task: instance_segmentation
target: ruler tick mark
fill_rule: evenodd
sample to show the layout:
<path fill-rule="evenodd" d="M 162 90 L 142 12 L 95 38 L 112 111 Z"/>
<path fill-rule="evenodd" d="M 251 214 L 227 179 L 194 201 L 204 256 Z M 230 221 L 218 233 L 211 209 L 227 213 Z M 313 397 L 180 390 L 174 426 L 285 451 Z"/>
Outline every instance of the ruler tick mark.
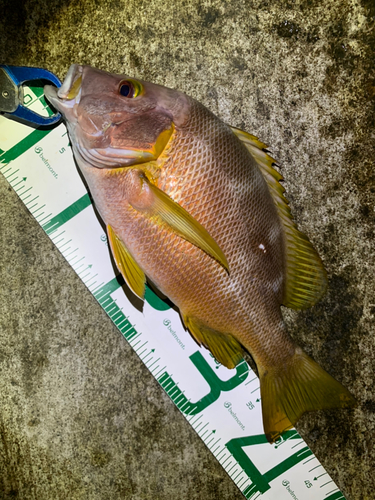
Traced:
<path fill-rule="evenodd" d="M 63 245 L 58 249 L 61 251 L 63 251 L 61 249 L 66 245 L 72 241 L 72 239 L 69 240 Z"/>
<path fill-rule="evenodd" d="M 42 222 L 46 219 L 50 217 L 51 213 L 49 214 L 48 215 L 43 218 L 45 219 L 40 220 L 39 223 L 42 224 Z"/>
<path fill-rule="evenodd" d="M 90 279 L 85 282 L 85 285 L 89 286 L 88 283 L 92 280 L 97 276 L 98 276 L 98 273 L 97 273 L 90 278 Z"/>
<path fill-rule="evenodd" d="M 154 360 L 152 364 L 148 366 L 149 369 L 156 363 L 160 360 L 160 356 L 157 360 Z"/>
<path fill-rule="evenodd" d="M 328 484 L 332 483 L 334 481 L 332 480 L 329 481 L 320 486 L 320 488 L 322 488 Z"/>
<path fill-rule="evenodd" d="M 237 476 L 236 476 L 232 478 L 234 482 L 237 482 L 237 480 L 242 473 L 243 475 L 243 471 L 242 470 L 238 472 Z"/>
<path fill-rule="evenodd" d="M 302 445 L 300 444 L 305 444 L 303 440 L 300 440 L 302 441 L 298 443 L 291 447 L 291 449 L 294 449 L 296 447 Z"/>
<path fill-rule="evenodd" d="M 38 208 L 38 209 L 33 212 L 32 211 L 32 215 L 34 215 L 35 217 L 36 212 L 37 212 L 46 206 L 45 204 L 41 206 Z"/>
<path fill-rule="evenodd" d="M 320 464 L 316 466 L 310 470 L 308 471 L 311 472 L 316 469 L 320 467 L 322 467 L 322 465 Z M 314 456 L 313 458 L 315 458 Z"/>
<path fill-rule="evenodd" d="M 10 176 L 9 175 L 7 180 L 9 181 L 10 178 L 18 172 L 19 172 L 19 169 L 17 169 L 17 170 L 13 172 Z"/>

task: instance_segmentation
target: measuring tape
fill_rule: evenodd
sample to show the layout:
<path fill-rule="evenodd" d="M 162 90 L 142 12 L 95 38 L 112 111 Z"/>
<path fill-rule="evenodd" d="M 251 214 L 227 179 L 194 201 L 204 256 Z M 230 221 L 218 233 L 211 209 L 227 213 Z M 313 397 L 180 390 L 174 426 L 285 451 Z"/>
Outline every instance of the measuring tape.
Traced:
<path fill-rule="evenodd" d="M 75 167 L 66 129 L 63 123 L 51 130 L 34 129 L 0 116 L 0 171 L 59 250 L 115 324 L 149 370 L 235 483 L 247 499 L 282 500 L 346 500 L 343 495 L 295 429 L 285 432 L 277 442 L 270 446 L 263 432 L 260 397 L 259 379 L 244 360 L 233 370 L 229 370 L 219 364 L 207 350 L 199 347 L 183 328 L 179 315 L 148 288 L 142 313 L 132 305 L 122 289 L 123 281 L 116 273 L 111 263 L 107 238 L 94 212 L 90 197 Z M 41 88 L 25 89 L 24 103 L 38 113 L 49 113 Z"/>

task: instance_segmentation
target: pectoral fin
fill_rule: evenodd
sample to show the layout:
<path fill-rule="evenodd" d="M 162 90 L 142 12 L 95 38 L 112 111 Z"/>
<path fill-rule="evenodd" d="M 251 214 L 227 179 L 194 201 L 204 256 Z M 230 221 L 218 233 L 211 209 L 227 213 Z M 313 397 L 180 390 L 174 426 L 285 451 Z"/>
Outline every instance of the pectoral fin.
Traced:
<path fill-rule="evenodd" d="M 229 265 L 223 252 L 217 243 L 203 226 L 182 207 L 165 193 L 149 181 L 145 175 L 141 173 L 141 179 L 143 183 L 147 183 L 147 186 L 153 195 L 153 200 L 152 205 L 146 209 L 152 215 L 156 215 L 174 231 L 180 236 L 205 252 L 216 260 L 229 272 Z"/>
<path fill-rule="evenodd" d="M 135 295 L 142 299 L 144 298 L 145 292 L 145 283 L 146 279 L 145 275 L 133 258 L 122 241 L 115 233 L 110 225 L 107 226 L 108 235 L 112 252 L 117 266 L 124 278 L 126 282 Z"/>
<path fill-rule="evenodd" d="M 238 365 L 243 360 L 243 353 L 242 348 L 238 341 L 231 335 L 222 333 L 202 325 L 194 318 L 187 316 L 183 316 L 183 320 L 185 325 L 196 340 L 199 345 L 203 345 L 208 348 L 215 358 L 223 365 L 231 369 Z"/>

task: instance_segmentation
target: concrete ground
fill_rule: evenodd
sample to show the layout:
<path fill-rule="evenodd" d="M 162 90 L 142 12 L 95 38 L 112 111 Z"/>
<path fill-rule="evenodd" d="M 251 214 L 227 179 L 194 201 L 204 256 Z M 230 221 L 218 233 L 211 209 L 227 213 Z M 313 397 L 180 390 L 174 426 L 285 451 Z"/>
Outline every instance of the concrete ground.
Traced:
<path fill-rule="evenodd" d="M 285 314 L 292 336 L 323 366 L 349 388 L 358 400 L 358 407 L 350 411 L 321 412 L 304 416 L 296 427 L 349 500 L 371 500 L 375 496 L 374 291 L 374 196 L 375 8 L 373 0 L 206 0 L 162 0 L 26 0 L 0 1 L 0 63 L 46 67 L 62 79 L 71 63 L 83 63 L 177 88 L 197 98 L 228 123 L 254 133 L 267 143 L 280 163 L 287 194 L 300 228 L 305 231 L 321 254 L 331 282 L 326 297 L 310 311 Z M 0 175 L 0 388 L 0 498 L 48 499 L 241 499 L 242 495 L 161 389 L 2 177 Z"/>

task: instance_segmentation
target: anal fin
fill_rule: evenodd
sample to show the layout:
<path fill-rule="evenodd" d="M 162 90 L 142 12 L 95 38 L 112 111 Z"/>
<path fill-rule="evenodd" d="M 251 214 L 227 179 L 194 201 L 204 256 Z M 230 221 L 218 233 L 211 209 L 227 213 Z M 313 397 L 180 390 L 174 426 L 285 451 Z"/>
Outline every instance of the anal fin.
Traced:
<path fill-rule="evenodd" d="M 194 317 L 183 316 L 184 323 L 198 343 L 200 345 L 204 345 L 220 363 L 230 369 L 231 369 L 238 365 L 243 360 L 243 351 L 240 344 L 232 335 L 219 332 L 201 324 Z"/>
<path fill-rule="evenodd" d="M 145 275 L 131 255 L 124 244 L 109 224 L 107 227 L 109 241 L 114 258 L 117 266 L 129 287 L 139 298 L 143 299 L 145 294 L 145 285 L 146 279 Z"/>

